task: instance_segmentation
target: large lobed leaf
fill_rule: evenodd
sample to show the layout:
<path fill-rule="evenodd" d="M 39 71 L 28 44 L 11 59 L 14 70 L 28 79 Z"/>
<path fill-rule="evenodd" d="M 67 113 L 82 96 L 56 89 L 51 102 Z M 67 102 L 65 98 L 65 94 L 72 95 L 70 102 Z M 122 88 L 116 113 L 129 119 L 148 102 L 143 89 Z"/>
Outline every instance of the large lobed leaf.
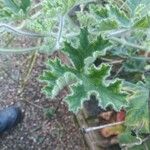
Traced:
<path fill-rule="evenodd" d="M 80 46 L 77 48 L 73 47 L 71 44 L 66 42 L 63 51 L 68 54 L 72 62 L 73 66 L 66 66 L 62 64 L 59 60 L 48 61 L 47 66 L 49 66 L 49 70 L 47 69 L 40 78 L 41 81 L 45 81 L 47 83 L 43 91 L 49 96 L 53 98 L 66 86 L 70 88 L 70 93 L 65 99 L 65 100 L 69 106 L 69 110 L 76 112 L 82 107 L 83 101 L 88 99 L 91 94 L 96 95 L 100 105 L 105 109 L 108 105 L 112 105 L 114 109 L 118 111 L 126 105 L 126 94 L 121 91 L 121 80 L 109 81 L 105 79 L 110 75 L 111 66 L 106 64 L 102 64 L 97 67 L 92 64 L 87 66 L 85 63 L 87 59 L 94 55 L 98 50 L 99 54 L 104 54 L 105 48 L 111 45 L 108 40 L 104 40 L 100 35 L 95 42 L 90 42 L 88 38 L 88 32 L 87 28 L 83 28 L 79 36 L 80 42 Z"/>

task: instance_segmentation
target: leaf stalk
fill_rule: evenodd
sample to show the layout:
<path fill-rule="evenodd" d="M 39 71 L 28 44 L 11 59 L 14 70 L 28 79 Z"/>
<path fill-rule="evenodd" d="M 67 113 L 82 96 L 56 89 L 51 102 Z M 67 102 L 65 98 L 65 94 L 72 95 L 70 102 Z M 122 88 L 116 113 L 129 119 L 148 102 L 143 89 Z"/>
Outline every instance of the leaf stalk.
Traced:
<path fill-rule="evenodd" d="M 107 127 L 111 127 L 117 125 L 123 124 L 125 122 L 123 121 L 119 122 L 117 122 L 104 125 L 96 126 L 95 127 L 83 128 L 81 129 L 83 133 L 87 133 L 95 130 L 99 130 Z"/>

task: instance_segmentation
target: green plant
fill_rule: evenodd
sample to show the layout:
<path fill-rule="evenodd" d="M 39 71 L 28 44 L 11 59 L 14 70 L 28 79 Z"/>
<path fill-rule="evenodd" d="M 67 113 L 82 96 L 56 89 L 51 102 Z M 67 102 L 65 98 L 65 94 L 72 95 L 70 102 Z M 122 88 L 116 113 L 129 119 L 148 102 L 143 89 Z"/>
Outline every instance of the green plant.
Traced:
<path fill-rule="evenodd" d="M 121 110 L 123 106 L 127 113 L 125 122 L 126 130 L 119 138 L 121 145 L 126 148 L 139 149 L 143 149 L 141 144 L 146 144 L 146 141 L 149 137 L 149 125 L 150 121 L 149 114 L 149 97 L 150 86 L 149 75 L 146 74 L 150 71 L 149 65 L 150 63 L 149 51 L 150 49 L 149 45 L 150 39 L 149 33 L 150 21 L 150 15 L 149 13 L 150 5 L 148 0 L 111 0 L 102 5 L 102 3 L 98 1 L 68 0 L 67 1 L 59 0 L 54 1 L 50 0 L 45 0 L 34 6 L 34 2 L 31 3 L 29 0 L 21 1 L 18 5 L 15 0 L 2 0 L 0 5 L 1 11 L 0 16 L 1 22 L 6 22 L 0 24 L 5 29 L 0 31 L 2 39 L 6 39 L 3 37 L 8 37 L 8 30 L 15 34 L 23 35 L 32 38 L 37 38 L 39 41 L 36 46 L 25 49 L 16 50 L 16 48 L 12 49 L 1 48 L 0 51 L 7 52 L 13 51 L 18 52 L 29 52 L 37 50 L 46 51 L 60 50 L 70 59 L 70 64 L 66 65 L 62 63 L 60 59 L 50 60 L 46 63 L 47 68 L 39 79 L 46 84 L 42 91 L 48 96 L 52 98 L 56 97 L 62 89 L 66 87 L 69 88 L 69 93 L 64 99 L 67 103 L 71 111 L 77 113 L 79 109 L 82 109 L 82 103 L 93 95 L 97 97 L 99 105 L 105 109 L 108 105 L 112 105 L 113 109 L 117 111 Z M 31 30 L 32 32 L 23 31 L 24 29 Z M 10 23 L 13 23 L 16 27 L 11 26 Z M 31 59 L 35 60 L 34 54 Z M 29 73 L 32 71 L 29 67 Z M 73 9 L 73 17 L 71 14 Z"/>
<path fill-rule="evenodd" d="M 1 0 L 0 3 L 1 3 L 0 6 L 0 10 L 1 8 L 0 13 L 1 11 L 0 20 L 2 21 L 13 18 L 18 18 L 19 16 L 22 17 L 26 15 L 27 15 L 29 7 L 30 7 L 31 3 L 31 1 L 29 0 L 22 0 L 18 1 L 14 0 Z"/>
<path fill-rule="evenodd" d="M 45 110 L 44 108 L 44 113 L 47 118 L 50 119 L 55 115 L 55 109 L 53 108 L 46 108 Z"/>
<path fill-rule="evenodd" d="M 50 71 L 46 70 L 43 75 L 40 79 L 41 80 L 48 82 L 48 84 L 43 90 L 47 95 L 51 94 L 50 96 L 53 98 L 58 95 L 59 91 L 63 89 L 64 87 L 69 86 L 71 91 L 70 95 L 66 98 L 66 102 L 67 102 L 71 111 L 76 112 L 81 108 L 84 101 L 92 94 L 96 95 L 99 101 L 100 106 L 101 104 L 104 109 L 107 105 L 112 104 L 114 109 L 118 111 L 121 107 L 126 106 L 125 93 L 121 92 L 121 80 L 117 80 L 113 81 L 106 80 L 110 73 L 111 66 L 103 63 L 97 67 L 92 64 L 98 55 L 104 55 L 106 50 L 104 49 L 112 44 L 108 42 L 110 41 L 104 40 L 100 35 L 96 41 L 90 43 L 88 37 L 88 32 L 86 28 L 81 29 L 80 38 L 80 46 L 77 48 L 72 47 L 67 41 L 64 45 L 63 51 L 67 53 L 72 62 L 72 66 L 68 66 L 62 65 L 58 59 L 54 60 L 55 61 L 50 60 L 47 62 L 47 66 L 50 67 Z"/>
<path fill-rule="evenodd" d="M 89 0 L 85 1 L 81 0 L 73 0 L 61 1 L 59 0 L 55 1 L 51 1 L 45 0 L 39 3 L 35 3 L 34 1 L 26 0 L 20 0 L 19 2 L 14 0 L 1 0 L 0 9 L 1 7 L 0 26 L 0 30 L 2 27 L 1 35 L 0 35 L 3 40 L 4 44 L 5 43 L 4 39 L 8 37 L 8 32 L 11 32 L 12 39 L 16 39 L 16 36 L 12 36 L 15 35 L 24 36 L 28 38 L 32 38 L 41 39 L 42 43 L 38 44 L 34 47 L 24 48 L 26 49 L 20 48 L 14 48 L 8 49 L 5 45 L 2 47 L 0 49 L 1 52 L 29 52 L 37 50 L 40 51 L 47 51 L 49 52 L 58 49 L 62 46 L 63 40 L 67 38 L 69 36 L 69 40 L 74 40 L 73 34 L 79 32 L 79 27 L 75 26 L 72 22 L 69 16 L 69 12 L 74 6 L 79 4 L 88 2 Z"/>
<path fill-rule="evenodd" d="M 118 111 L 123 107 L 125 108 L 127 113 L 125 122 L 126 130 L 119 137 L 120 142 L 122 147 L 136 149 L 142 149 L 143 143 L 146 144 L 147 136 L 149 133 L 149 106 L 148 108 L 149 100 L 149 80 L 146 80 L 150 77 L 145 75 L 145 72 L 149 72 L 148 66 L 150 62 L 149 53 L 149 10 L 150 6 L 147 0 L 139 1 L 130 1 L 109 1 L 106 6 L 101 6 L 98 4 L 88 4 L 88 11 L 82 11 L 77 14 L 81 29 L 80 35 L 74 34 L 75 39 L 78 41 L 76 45 L 73 43 L 64 42 L 62 50 L 70 59 L 72 65 L 63 65 L 59 59 L 53 60 L 49 60 L 46 64 L 48 69 L 44 71 L 43 75 L 40 78 L 40 80 L 46 82 L 46 86 L 43 88 L 43 92 L 48 96 L 53 98 L 65 87 L 69 87 L 69 93 L 64 100 L 67 102 L 70 110 L 76 113 L 82 107 L 83 101 L 89 99 L 89 95 L 95 95 L 99 101 L 99 105 L 105 109 L 109 105 L 113 106 L 114 110 Z M 134 136 L 130 135 L 134 132 Z"/>

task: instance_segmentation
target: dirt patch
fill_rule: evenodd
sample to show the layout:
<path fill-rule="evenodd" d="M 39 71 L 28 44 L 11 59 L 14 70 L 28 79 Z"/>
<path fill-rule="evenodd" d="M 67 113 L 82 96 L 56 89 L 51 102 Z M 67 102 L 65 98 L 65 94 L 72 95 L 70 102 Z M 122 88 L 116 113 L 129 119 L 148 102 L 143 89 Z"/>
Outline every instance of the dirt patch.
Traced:
<path fill-rule="evenodd" d="M 44 96 L 46 95 L 41 94 L 41 90 L 42 86 L 37 80 L 37 78 L 45 67 L 43 62 L 47 59 L 47 54 L 39 54 L 38 56 L 30 77 L 28 81 L 22 94 L 19 95 L 18 92 L 21 88 L 21 81 L 23 76 L 27 70 L 27 65 L 29 61 L 29 54 L 20 54 L 16 55 L 12 54 L 7 55 L 2 54 L 4 55 L 0 55 L 0 105 L 1 109 L 14 104 L 19 105 L 24 112 L 24 117 L 23 122 L 16 127 L 10 131 L 3 134 L 0 138 L 0 149 L 3 150 L 73 150 L 71 149 L 78 150 L 85 150 L 87 149 L 83 140 L 83 138 L 73 120 L 73 113 L 69 112 L 67 107 L 65 103 L 63 102 L 60 103 L 58 99 L 51 101 Z M 44 113 L 42 108 L 58 107 L 56 106 L 60 105 L 58 111 L 51 120 L 45 117 Z"/>

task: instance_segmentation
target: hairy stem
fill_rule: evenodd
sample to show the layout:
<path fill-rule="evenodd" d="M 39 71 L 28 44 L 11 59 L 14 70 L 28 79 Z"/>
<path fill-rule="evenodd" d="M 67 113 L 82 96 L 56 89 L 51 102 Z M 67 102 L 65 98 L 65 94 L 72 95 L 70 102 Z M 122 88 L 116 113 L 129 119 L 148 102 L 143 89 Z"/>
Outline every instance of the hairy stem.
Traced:
<path fill-rule="evenodd" d="M 108 36 L 109 39 L 116 42 L 121 44 L 125 46 L 131 47 L 139 50 L 145 50 L 150 51 L 150 49 L 146 47 L 135 44 L 128 42 L 126 40 L 114 37 L 110 37 L 110 39 Z"/>
<path fill-rule="evenodd" d="M 64 16 L 60 16 L 59 28 L 58 33 L 56 44 L 56 49 L 59 49 L 60 47 L 60 42 L 61 38 L 64 25 Z"/>
<path fill-rule="evenodd" d="M 7 32 L 8 31 L 14 33 L 18 35 L 29 36 L 27 37 L 34 38 L 41 38 L 49 36 L 50 35 L 44 35 L 36 33 L 28 32 L 20 30 L 14 27 L 7 24 L 1 23 L 0 24 L 0 28 L 5 28 Z"/>
<path fill-rule="evenodd" d="M 82 128 L 82 130 L 85 134 L 86 133 L 96 130 L 102 129 L 108 127 L 115 126 L 116 125 L 123 124 L 125 122 L 123 121 L 121 122 L 117 122 L 104 125 L 96 126 L 96 127 Z"/>
<path fill-rule="evenodd" d="M 110 37 L 118 37 L 119 35 L 119 37 L 125 34 L 125 33 L 132 32 L 128 29 L 121 29 L 117 30 L 113 30 L 107 35 L 108 39 Z"/>
<path fill-rule="evenodd" d="M 17 49 L 19 48 L 10 48 L 12 49 L 6 48 L 0 48 L 0 53 L 24 53 L 34 51 L 39 49 L 43 47 L 44 46 L 36 46 L 36 47 L 22 48 Z"/>

